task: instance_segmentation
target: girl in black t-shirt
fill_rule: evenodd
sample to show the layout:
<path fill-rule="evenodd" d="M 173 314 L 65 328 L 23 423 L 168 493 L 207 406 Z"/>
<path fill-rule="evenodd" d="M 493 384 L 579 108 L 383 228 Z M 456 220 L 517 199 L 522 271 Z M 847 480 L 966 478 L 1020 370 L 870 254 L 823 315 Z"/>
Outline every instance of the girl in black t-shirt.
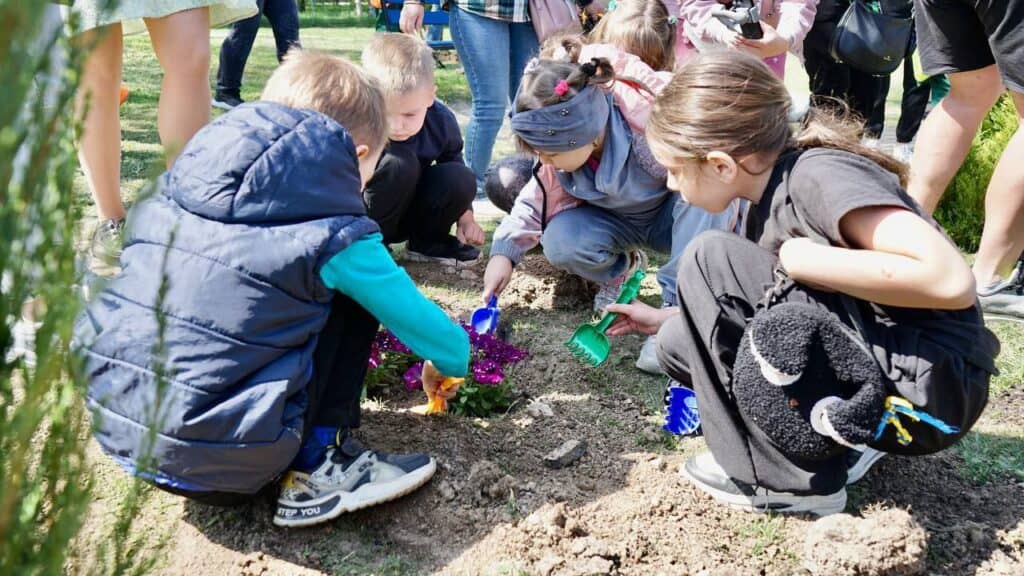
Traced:
<path fill-rule="evenodd" d="M 739 197 L 752 202 L 743 224 L 744 236 L 709 231 L 693 241 L 680 261 L 677 308 L 659 310 L 638 303 L 607 308 L 622 315 L 608 333 L 658 332 L 660 364 L 674 380 L 695 390 L 709 452 L 688 461 L 682 471 L 696 486 L 724 503 L 748 509 L 826 514 L 843 510 L 846 500 L 845 484 L 859 479 L 883 452 L 914 454 L 934 452 L 955 442 L 977 419 L 985 405 L 999 343 L 984 326 L 977 308 L 973 276 L 958 249 L 904 191 L 905 167 L 885 155 L 860 145 L 856 128 L 814 112 L 796 135 L 787 120 L 791 99 L 784 85 L 758 59 L 733 53 L 706 54 L 684 66 L 658 98 L 646 131 L 653 155 L 668 169 L 668 184 L 690 203 L 715 213 Z M 905 445 L 898 441 L 894 424 L 865 445 L 848 442 L 830 425 L 819 426 L 820 412 L 804 413 L 792 397 L 789 405 L 837 449 L 820 458 L 797 457 L 769 430 L 776 422 L 755 419 L 737 399 L 733 376 L 740 340 L 752 318 L 780 304 L 804 306 L 842 325 L 842 332 L 855 342 L 886 395 L 906 399 L 914 409 L 959 428 L 959 433 L 901 419 L 915 440 Z M 881 400 L 870 414 L 872 432 L 883 411 Z M 818 380 L 801 384 L 814 392 Z"/>

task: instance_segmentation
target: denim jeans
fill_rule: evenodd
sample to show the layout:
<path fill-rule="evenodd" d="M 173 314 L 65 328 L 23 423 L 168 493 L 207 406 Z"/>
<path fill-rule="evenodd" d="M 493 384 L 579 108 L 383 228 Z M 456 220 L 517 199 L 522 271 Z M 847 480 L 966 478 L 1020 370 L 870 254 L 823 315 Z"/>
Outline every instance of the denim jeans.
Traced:
<path fill-rule="evenodd" d="M 299 37 L 299 24 L 296 0 L 257 0 L 259 14 L 233 24 L 221 47 L 217 80 L 217 94 L 239 97 L 243 73 L 260 25 L 262 16 L 266 16 L 271 25 L 275 39 L 278 60 L 280 61 L 292 46 L 300 46 Z"/>
<path fill-rule="evenodd" d="M 478 192 L 483 190 L 483 179 L 491 160 L 494 143 L 509 105 L 514 98 L 525 66 L 537 52 L 538 41 L 531 23 L 513 23 L 484 17 L 466 11 L 456 6 L 450 11 L 450 28 L 453 41 L 466 75 L 472 97 L 472 113 L 465 140 L 465 154 L 467 162 L 475 174 Z"/>
<path fill-rule="evenodd" d="M 545 256 L 551 264 L 596 283 L 603 284 L 626 272 L 628 250 L 639 248 L 647 248 L 671 254 L 670 260 L 658 271 L 658 281 L 662 289 L 663 302 L 676 305 L 676 282 L 679 257 L 693 238 L 707 230 L 727 230 L 734 216 L 730 209 L 715 215 L 682 201 L 677 194 L 668 195 L 663 204 L 646 216 L 625 216 L 591 205 L 586 205 L 557 214 L 549 223 L 541 238 Z"/>

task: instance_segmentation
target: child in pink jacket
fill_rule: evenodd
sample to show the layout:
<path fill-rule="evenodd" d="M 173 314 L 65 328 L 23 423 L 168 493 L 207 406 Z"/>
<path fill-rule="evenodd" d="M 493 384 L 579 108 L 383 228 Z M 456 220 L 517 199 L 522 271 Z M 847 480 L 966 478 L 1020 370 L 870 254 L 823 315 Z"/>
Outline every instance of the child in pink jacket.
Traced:
<path fill-rule="evenodd" d="M 706 51 L 717 46 L 741 50 L 762 58 L 772 71 L 780 78 L 784 78 L 786 53 L 791 52 L 802 60 L 802 49 L 803 41 L 814 21 L 818 0 L 754 0 L 759 9 L 764 38 L 757 40 L 744 38 L 713 16 L 714 12 L 726 9 L 719 0 L 680 0 L 680 18 L 684 22 L 686 33 L 699 51 Z"/>

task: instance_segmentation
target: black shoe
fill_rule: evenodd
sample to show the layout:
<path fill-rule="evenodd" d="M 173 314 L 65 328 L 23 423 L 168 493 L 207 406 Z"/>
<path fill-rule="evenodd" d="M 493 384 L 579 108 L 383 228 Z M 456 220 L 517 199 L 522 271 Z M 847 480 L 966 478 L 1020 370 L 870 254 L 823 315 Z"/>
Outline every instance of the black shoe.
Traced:
<path fill-rule="evenodd" d="M 394 455 L 368 449 L 343 432 L 339 433 L 334 445 L 328 447 L 321 462 L 312 470 L 290 470 L 281 482 L 281 490 L 273 523 L 278 526 L 293 527 L 309 526 L 329 521 L 344 513 L 359 510 L 396 499 L 414 491 L 429 481 L 436 471 L 435 460 L 425 454 Z"/>
<path fill-rule="evenodd" d="M 212 103 L 213 107 L 225 110 L 230 110 L 240 105 L 246 103 L 240 97 L 221 93 L 217 93 L 213 99 Z"/>
<path fill-rule="evenodd" d="M 476 262 L 481 254 L 479 249 L 470 245 L 462 243 L 453 237 L 449 236 L 444 240 L 422 245 L 410 243 L 407 249 L 406 257 L 409 261 L 436 263 L 449 266 L 456 266 Z"/>
<path fill-rule="evenodd" d="M 687 478 L 699 489 L 710 495 L 717 501 L 736 509 L 757 512 L 794 513 L 807 513 L 821 516 L 842 512 L 846 506 L 847 494 L 844 487 L 832 494 L 820 495 L 806 495 L 775 491 L 745 483 L 730 477 L 721 467 L 709 451 L 689 459 L 680 470 L 680 474 Z"/>

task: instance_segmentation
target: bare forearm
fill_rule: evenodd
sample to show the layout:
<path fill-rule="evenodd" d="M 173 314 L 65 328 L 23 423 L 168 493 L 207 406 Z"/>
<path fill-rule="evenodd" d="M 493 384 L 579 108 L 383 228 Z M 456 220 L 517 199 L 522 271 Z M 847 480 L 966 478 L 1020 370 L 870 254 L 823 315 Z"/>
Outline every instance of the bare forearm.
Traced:
<path fill-rule="evenodd" d="M 819 286 L 879 304 L 911 308 L 962 309 L 971 306 L 975 299 L 973 286 L 968 286 L 960 279 L 962 275 L 945 274 L 943 269 L 907 256 L 872 250 L 853 250 L 808 242 L 787 242 L 779 252 L 782 265 L 793 279 L 803 283 Z"/>

